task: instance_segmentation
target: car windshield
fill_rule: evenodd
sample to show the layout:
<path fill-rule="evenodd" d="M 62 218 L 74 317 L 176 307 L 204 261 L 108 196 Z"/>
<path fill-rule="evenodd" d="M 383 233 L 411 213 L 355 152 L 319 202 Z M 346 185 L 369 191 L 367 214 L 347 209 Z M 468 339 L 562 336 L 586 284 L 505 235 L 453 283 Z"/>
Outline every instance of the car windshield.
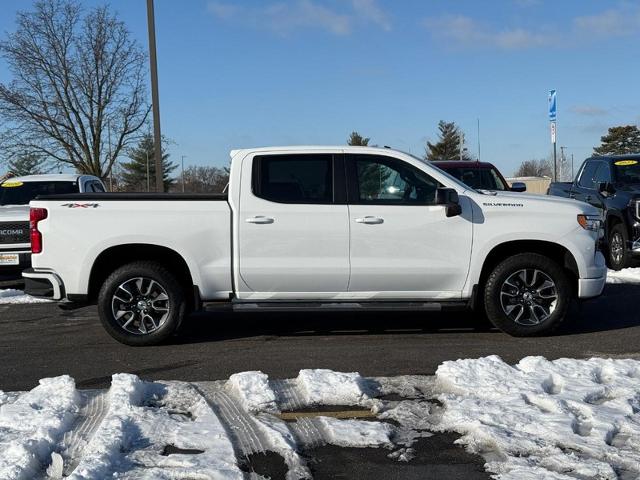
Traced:
<path fill-rule="evenodd" d="M 78 193 L 77 183 L 69 181 L 27 182 L 23 182 L 8 180 L 0 185 L 0 205 L 27 205 L 32 200 L 41 195 L 61 194 Z"/>
<path fill-rule="evenodd" d="M 640 184 L 640 161 L 636 160 L 618 160 L 613 163 L 617 183 L 624 184 Z"/>
<path fill-rule="evenodd" d="M 491 190 L 504 191 L 509 189 L 502 180 L 494 168 L 479 168 L 470 166 L 466 167 L 460 166 L 462 167 L 447 167 L 442 169 L 444 170 L 467 185 L 477 190 Z"/>
<path fill-rule="evenodd" d="M 438 168 L 439 172 L 443 174 L 453 183 L 459 186 L 464 189 L 470 190 L 474 190 L 474 188 L 466 184 L 451 174 L 447 171 L 437 167 L 433 165 L 434 167 Z M 402 152 L 423 163 L 431 164 L 431 162 L 410 153 Z"/>

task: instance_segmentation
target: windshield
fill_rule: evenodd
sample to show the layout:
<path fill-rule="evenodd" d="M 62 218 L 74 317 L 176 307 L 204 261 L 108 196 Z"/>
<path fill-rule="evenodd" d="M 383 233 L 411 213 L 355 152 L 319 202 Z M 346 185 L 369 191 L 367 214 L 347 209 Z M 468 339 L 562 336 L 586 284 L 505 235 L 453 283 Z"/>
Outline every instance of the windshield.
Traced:
<path fill-rule="evenodd" d="M 446 168 L 442 168 L 447 172 L 464 183 L 472 188 L 479 190 L 493 190 L 502 191 L 509 190 L 502 180 L 495 169 L 491 168 L 462 167 Z"/>
<path fill-rule="evenodd" d="M 621 184 L 640 184 L 640 161 L 636 160 L 618 160 L 613 163 L 616 181 Z"/>
<path fill-rule="evenodd" d="M 77 183 L 68 181 L 42 182 L 27 182 L 23 183 L 18 181 L 6 180 L 0 187 L 0 205 L 26 205 L 36 197 L 40 195 L 63 194 L 78 193 Z"/>
<path fill-rule="evenodd" d="M 459 186 L 464 189 L 471 190 L 475 190 L 471 187 L 441 168 L 439 168 L 435 165 L 432 165 L 431 162 L 427 161 L 424 159 L 416 156 L 410 153 L 402 152 L 423 163 L 430 164 L 436 168 L 450 180 L 454 184 Z"/>

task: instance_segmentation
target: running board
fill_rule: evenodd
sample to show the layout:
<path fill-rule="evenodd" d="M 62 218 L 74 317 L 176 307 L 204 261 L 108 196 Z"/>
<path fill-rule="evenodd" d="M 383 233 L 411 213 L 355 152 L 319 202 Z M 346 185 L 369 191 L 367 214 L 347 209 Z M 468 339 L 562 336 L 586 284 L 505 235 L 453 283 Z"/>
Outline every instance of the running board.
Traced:
<path fill-rule="evenodd" d="M 438 302 L 385 302 L 381 301 L 375 302 L 285 302 L 244 302 L 234 301 L 230 303 L 206 303 L 204 307 L 208 311 L 214 311 L 222 308 L 227 309 L 231 308 L 235 312 L 287 312 L 316 311 L 390 311 L 399 312 L 423 311 L 436 312 L 451 310 L 462 310 L 467 309 L 469 305 L 468 301 Z"/>

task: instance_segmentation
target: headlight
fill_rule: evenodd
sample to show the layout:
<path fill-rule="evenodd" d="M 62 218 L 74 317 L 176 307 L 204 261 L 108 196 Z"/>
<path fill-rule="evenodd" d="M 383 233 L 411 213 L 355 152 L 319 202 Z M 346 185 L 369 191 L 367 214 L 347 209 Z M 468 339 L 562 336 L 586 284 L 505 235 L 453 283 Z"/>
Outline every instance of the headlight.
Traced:
<path fill-rule="evenodd" d="M 578 223 L 583 229 L 597 232 L 601 230 L 602 222 L 599 215 L 592 215 L 578 214 L 577 219 Z"/>

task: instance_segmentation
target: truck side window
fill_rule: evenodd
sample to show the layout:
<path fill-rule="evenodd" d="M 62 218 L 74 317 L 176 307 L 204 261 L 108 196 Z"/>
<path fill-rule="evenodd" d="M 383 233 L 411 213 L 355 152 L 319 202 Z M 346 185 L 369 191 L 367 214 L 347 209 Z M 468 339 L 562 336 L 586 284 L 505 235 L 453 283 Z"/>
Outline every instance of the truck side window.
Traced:
<path fill-rule="evenodd" d="M 588 189 L 595 189 L 595 183 L 594 178 L 596 169 L 598 166 L 598 162 L 591 161 L 586 163 L 582 170 L 580 178 L 578 183 L 580 187 Z"/>
<path fill-rule="evenodd" d="M 266 200 L 282 203 L 321 204 L 333 204 L 333 156 L 329 154 L 292 154 L 290 155 L 267 155 L 254 157 L 253 165 L 252 182 L 253 193 L 257 196 Z"/>
<path fill-rule="evenodd" d="M 611 183 L 612 179 L 610 169 L 608 164 L 604 162 L 599 162 L 598 167 L 595 173 L 594 178 L 595 185 L 596 189 L 600 183 Z"/>
<path fill-rule="evenodd" d="M 440 186 L 438 182 L 425 173 L 409 164 L 389 157 L 369 155 L 354 155 L 351 157 L 355 163 L 355 172 L 357 179 L 357 202 L 367 204 L 431 205 L 435 204 L 436 189 Z"/>

